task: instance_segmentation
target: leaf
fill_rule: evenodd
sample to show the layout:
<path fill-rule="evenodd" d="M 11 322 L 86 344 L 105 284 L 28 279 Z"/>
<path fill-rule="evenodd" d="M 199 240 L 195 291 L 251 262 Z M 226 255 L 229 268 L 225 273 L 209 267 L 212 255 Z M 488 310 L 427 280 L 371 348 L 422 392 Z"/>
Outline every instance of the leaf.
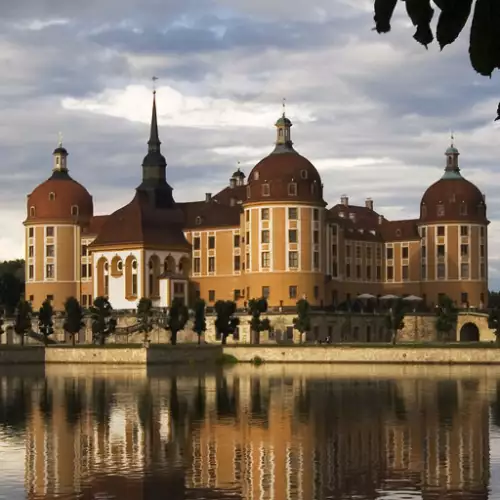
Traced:
<path fill-rule="evenodd" d="M 493 25 L 494 21 L 491 14 L 494 12 L 493 3 L 499 0 L 476 0 L 471 28 L 469 50 L 470 61 L 472 66 L 476 72 L 484 76 L 490 76 L 495 68 L 495 60 L 498 55 L 494 53 L 494 37 L 495 29 Z"/>
<path fill-rule="evenodd" d="M 457 0 L 451 5 L 447 4 L 443 6 L 443 9 L 439 17 L 436 33 L 436 37 L 441 50 L 447 45 L 452 44 L 457 38 L 462 31 L 470 15 L 472 7 L 473 0 Z"/>
<path fill-rule="evenodd" d="M 374 5 L 375 14 L 374 16 L 375 26 L 375 30 L 379 33 L 386 33 L 391 30 L 391 26 L 390 22 L 393 15 L 397 0 L 375 0 Z"/>

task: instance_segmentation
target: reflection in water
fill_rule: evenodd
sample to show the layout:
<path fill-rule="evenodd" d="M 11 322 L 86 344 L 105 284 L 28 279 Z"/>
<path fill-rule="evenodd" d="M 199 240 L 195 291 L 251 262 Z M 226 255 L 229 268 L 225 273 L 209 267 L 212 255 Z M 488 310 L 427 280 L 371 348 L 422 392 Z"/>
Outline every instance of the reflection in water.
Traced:
<path fill-rule="evenodd" d="M 239 366 L 228 370 L 208 373 L 164 371 L 159 375 L 123 371 L 108 375 L 90 374 L 82 368 L 81 373 L 67 377 L 62 370 L 52 375 L 0 373 L 0 440 L 12 444 L 25 442 L 25 482 L 17 488 L 25 490 L 27 499 L 137 499 L 232 498 L 280 500 L 410 498 L 488 498 L 489 470 L 489 408 L 495 425 L 500 423 L 500 383 L 495 379 L 454 376 L 398 377 L 361 377 L 353 366 L 353 377 L 308 376 L 306 367 L 266 369 Z M 0 462 L 9 459 L 9 452 L 0 447 Z"/>

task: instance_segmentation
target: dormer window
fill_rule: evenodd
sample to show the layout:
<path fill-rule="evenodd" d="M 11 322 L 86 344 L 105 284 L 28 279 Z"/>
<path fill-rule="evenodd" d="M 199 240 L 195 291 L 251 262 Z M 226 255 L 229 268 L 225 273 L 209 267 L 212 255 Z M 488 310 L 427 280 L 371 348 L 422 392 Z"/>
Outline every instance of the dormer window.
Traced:
<path fill-rule="evenodd" d="M 262 184 L 261 188 L 262 196 L 270 196 L 270 185 L 266 183 L 267 184 Z"/>
<path fill-rule="evenodd" d="M 73 205 L 71 208 L 71 215 L 74 216 L 78 216 L 79 214 L 79 207 L 77 205 Z"/>
<path fill-rule="evenodd" d="M 421 215 L 422 217 L 426 217 L 427 215 L 427 207 L 423 204 L 421 207 Z"/>
<path fill-rule="evenodd" d="M 401 234 L 401 229 L 397 228 L 395 233 L 397 237 L 400 237 L 402 233 Z"/>
<path fill-rule="evenodd" d="M 341 212 L 343 211 L 339 212 L 339 217 L 344 218 L 345 218 L 345 212 Z"/>
<path fill-rule="evenodd" d="M 54 201 L 55 199 L 55 194 L 54 192 L 50 192 L 49 195 L 49 201 Z"/>
<path fill-rule="evenodd" d="M 288 195 L 291 196 L 297 196 L 297 184 L 293 182 L 288 184 Z"/>
<path fill-rule="evenodd" d="M 308 178 L 308 174 L 307 170 L 304 170 L 304 169 L 300 171 L 300 175 L 301 179 L 306 179 Z"/>
<path fill-rule="evenodd" d="M 445 214 L 445 208 L 443 204 L 438 204 L 437 207 L 437 212 L 436 212 L 438 217 L 443 217 Z"/>
<path fill-rule="evenodd" d="M 246 190 L 247 194 L 247 199 L 250 199 L 251 195 L 251 190 L 250 186 L 247 186 Z"/>
<path fill-rule="evenodd" d="M 255 181 L 259 180 L 259 172 L 257 171 L 255 172 L 254 173 L 254 180 L 257 180 Z"/>
<path fill-rule="evenodd" d="M 463 202 L 460 206 L 460 215 L 465 216 L 467 215 L 467 205 L 464 203 Z"/>
<path fill-rule="evenodd" d="M 30 216 L 33 217 L 35 216 L 35 207 L 33 206 L 31 206 L 29 210 Z"/>
<path fill-rule="evenodd" d="M 195 224 L 197 225 L 201 225 L 202 221 L 202 218 L 199 216 L 198 215 L 195 219 Z"/>

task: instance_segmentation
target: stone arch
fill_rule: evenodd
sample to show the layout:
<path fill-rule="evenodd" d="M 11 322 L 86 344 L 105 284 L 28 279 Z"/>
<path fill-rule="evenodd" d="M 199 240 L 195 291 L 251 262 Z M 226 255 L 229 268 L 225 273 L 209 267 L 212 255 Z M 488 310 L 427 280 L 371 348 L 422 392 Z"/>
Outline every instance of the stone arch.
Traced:
<path fill-rule="evenodd" d="M 478 342 L 480 339 L 480 332 L 478 327 L 475 323 L 467 322 L 461 327 L 460 332 L 460 342 Z"/>
<path fill-rule="evenodd" d="M 165 258 L 164 263 L 164 273 L 174 273 L 176 269 L 176 265 L 174 257 L 171 255 L 169 255 Z"/>
<path fill-rule="evenodd" d="M 138 295 L 138 261 L 135 255 L 131 254 L 125 259 L 125 293 L 126 299 L 132 301 L 136 299 Z"/>
<path fill-rule="evenodd" d="M 191 270 L 191 265 L 190 260 L 187 256 L 183 256 L 179 261 L 178 267 L 179 273 L 188 278 Z"/>
<path fill-rule="evenodd" d="M 149 297 L 159 297 L 159 286 L 160 264 L 160 258 L 155 254 L 150 257 L 148 264 L 148 287 Z"/>
<path fill-rule="evenodd" d="M 103 256 L 98 259 L 96 265 L 97 273 L 97 292 L 98 296 L 108 296 L 109 292 L 109 264 L 107 258 Z"/>

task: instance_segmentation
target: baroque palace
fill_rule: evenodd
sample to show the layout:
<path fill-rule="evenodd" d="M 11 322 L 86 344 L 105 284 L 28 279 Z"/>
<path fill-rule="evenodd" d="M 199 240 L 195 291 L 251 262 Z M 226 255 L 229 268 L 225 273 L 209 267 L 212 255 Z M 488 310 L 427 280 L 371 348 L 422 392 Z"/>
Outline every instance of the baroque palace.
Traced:
<path fill-rule="evenodd" d="M 421 296 L 428 305 L 437 304 L 440 294 L 446 294 L 460 306 L 482 307 L 487 297 L 488 224 L 485 197 L 478 188 L 460 174 L 459 153 L 453 144 L 447 149 L 444 175 L 426 190 L 421 200 L 419 219 L 390 221 L 375 211 L 373 201 L 367 198 L 363 206 L 351 205 L 347 196 L 342 196 L 339 203 L 329 209 L 323 197 L 323 184 L 317 169 L 294 149 L 291 137 L 292 122 L 283 114 L 276 123 L 276 145 L 273 151 L 256 165 L 247 177 L 238 169 L 219 193 L 194 202 L 176 202 L 166 176 L 166 160 L 161 151 L 154 94 L 148 150 L 142 164 L 142 179 L 131 202 L 109 215 L 94 215 L 93 199 L 89 192 L 68 174 L 68 151 L 61 145 L 54 151 L 52 176 L 28 194 L 25 225 L 26 247 L 26 296 L 37 309 L 47 297 L 60 310 L 67 297 L 76 296 L 86 308 L 96 296 L 108 296 L 114 309 L 134 309 L 140 297 L 150 297 L 155 307 L 168 307 L 174 297 L 181 297 L 189 304 L 199 295 L 211 306 L 219 299 L 235 300 L 241 308 L 249 298 L 265 296 L 271 307 L 292 306 L 303 296 L 314 306 L 335 306 L 367 292 L 376 296 L 388 294 Z"/>

